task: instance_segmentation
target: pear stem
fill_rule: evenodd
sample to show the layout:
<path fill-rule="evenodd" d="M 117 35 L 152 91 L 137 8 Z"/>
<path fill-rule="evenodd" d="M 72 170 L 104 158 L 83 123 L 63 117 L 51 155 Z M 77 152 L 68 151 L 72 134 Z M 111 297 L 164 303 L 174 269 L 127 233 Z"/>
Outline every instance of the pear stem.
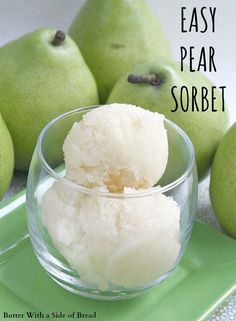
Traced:
<path fill-rule="evenodd" d="M 160 78 L 155 74 L 151 74 L 143 76 L 142 75 L 138 75 L 130 74 L 127 79 L 129 83 L 136 84 L 140 84 L 147 83 L 153 86 L 159 86 L 161 82 Z"/>
<path fill-rule="evenodd" d="M 55 35 L 51 43 L 52 45 L 57 46 L 61 45 L 64 41 L 66 37 L 65 33 L 62 31 L 58 30 Z"/>

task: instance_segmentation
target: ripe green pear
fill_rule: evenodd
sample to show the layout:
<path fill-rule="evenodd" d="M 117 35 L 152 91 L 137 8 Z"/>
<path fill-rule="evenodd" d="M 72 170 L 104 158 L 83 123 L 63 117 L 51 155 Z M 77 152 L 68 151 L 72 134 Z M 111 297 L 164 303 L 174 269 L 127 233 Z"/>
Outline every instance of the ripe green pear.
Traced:
<path fill-rule="evenodd" d="M 229 130 L 222 140 L 219 146 L 215 155 L 213 163 L 211 172 L 210 189 L 210 196 L 212 205 L 219 222 L 222 226 L 226 232 L 228 234 L 236 239 L 236 122 Z"/>
<path fill-rule="evenodd" d="M 212 162 L 214 154 L 219 143 L 227 129 L 228 125 L 228 113 L 222 111 L 221 107 L 222 103 L 222 98 L 218 90 L 216 92 L 215 107 L 220 110 L 213 113 L 210 109 L 204 112 L 198 111 L 192 112 L 192 107 L 185 113 L 179 107 L 176 112 L 172 112 L 176 104 L 171 92 L 172 86 L 177 86 L 179 94 L 181 86 L 185 86 L 190 90 L 194 85 L 200 94 L 202 85 L 210 90 L 212 83 L 202 74 L 198 72 L 190 73 L 187 68 L 181 73 L 179 64 L 175 62 L 162 59 L 152 59 L 134 66 L 120 78 L 114 87 L 108 99 L 108 103 L 131 103 L 151 110 L 152 111 L 161 113 L 181 127 L 188 135 L 192 141 L 195 148 L 197 168 L 200 180 L 205 177 Z M 143 83 L 136 83 L 138 79 L 134 80 L 132 84 L 130 77 L 144 77 L 153 75 L 158 79 L 158 83 L 154 84 L 147 81 Z M 198 106 L 201 106 L 200 96 L 196 97 Z M 176 98 L 179 104 L 180 96 L 177 95 Z"/>
<path fill-rule="evenodd" d="M 100 98 L 100 102 L 104 103 L 118 78 L 134 64 L 143 59 L 155 56 L 171 56 L 170 44 L 160 25 L 150 7 L 147 5 L 146 0 L 87 0 L 85 4 L 72 24 L 69 33 L 78 45 L 87 63 L 94 75 L 97 82 Z"/>
<path fill-rule="evenodd" d="M 2 197 L 6 192 L 7 191 L 11 181 L 13 172 L 14 164 L 14 152 L 12 140 L 10 134 L 0 112 L 0 200 Z"/>
<path fill-rule="evenodd" d="M 51 29 L 40 29 L 24 36 L 0 48 L 0 110 L 11 134 L 13 140 L 15 151 L 15 168 L 22 170 L 28 169 L 31 158 L 39 133 L 46 124 L 55 117 L 67 111 L 83 106 L 93 105 L 98 103 L 98 96 L 96 83 L 77 46 L 71 38 L 62 32 Z"/>

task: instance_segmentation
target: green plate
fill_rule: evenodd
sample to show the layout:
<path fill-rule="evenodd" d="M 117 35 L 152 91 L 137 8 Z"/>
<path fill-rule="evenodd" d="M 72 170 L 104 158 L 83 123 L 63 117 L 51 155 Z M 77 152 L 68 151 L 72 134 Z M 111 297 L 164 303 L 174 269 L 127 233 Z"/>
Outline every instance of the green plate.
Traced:
<path fill-rule="evenodd" d="M 184 257 L 180 264 L 169 278 L 156 287 L 137 298 L 125 301 L 110 302 L 90 300 L 71 294 L 52 281 L 39 264 L 34 254 L 29 240 L 26 234 L 25 201 L 25 194 L 20 194 L 8 203 L 3 204 L 0 210 L 0 320 L 4 320 L 3 312 L 23 314 L 21 320 L 37 320 L 41 319 L 52 320 L 69 320 L 82 318 L 86 312 L 91 318 L 96 312 L 96 321 L 192 321 L 203 320 L 228 296 L 236 290 L 236 242 L 226 236 L 199 222 L 195 223 L 192 236 Z M 37 313 L 30 316 L 27 312 Z M 19 316 L 10 320 L 19 320 Z"/>

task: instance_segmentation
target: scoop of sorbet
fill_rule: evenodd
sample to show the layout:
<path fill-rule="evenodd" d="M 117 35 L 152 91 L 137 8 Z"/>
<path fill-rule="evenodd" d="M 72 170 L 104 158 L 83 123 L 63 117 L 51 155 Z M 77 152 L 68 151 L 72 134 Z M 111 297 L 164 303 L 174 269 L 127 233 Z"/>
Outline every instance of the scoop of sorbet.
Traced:
<path fill-rule="evenodd" d="M 163 174 L 167 165 L 168 155 L 168 143 L 167 134 L 163 124 L 164 116 L 132 105 L 113 104 L 103 106 L 95 109 L 84 115 L 81 121 L 74 124 L 65 141 L 63 147 L 67 174 L 67 178 L 77 183 L 89 188 L 100 187 L 105 187 L 111 192 L 123 192 L 125 187 L 140 189 L 151 187 L 157 183 Z"/>
<path fill-rule="evenodd" d="M 177 260 L 180 249 L 179 237 L 180 233 L 180 210 L 178 204 L 170 197 L 157 193 L 152 194 L 152 190 L 148 190 L 152 195 L 135 198 L 117 198 L 117 199 L 85 194 L 71 190 L 60 183 L 55 183 L 45 194 L 43 200 L 43 217 L 44 223 L 52 239 L 54 245 L 60 253 L 64 256 L 71 267 L 79 273 L 81 280 L 96 284 L 100 290 L 107 290 L 110 284 L 131 288 L 142 286 L 158 278 L 170 270 Z M 125 188 L 124 196 L 136 191 Z"/>

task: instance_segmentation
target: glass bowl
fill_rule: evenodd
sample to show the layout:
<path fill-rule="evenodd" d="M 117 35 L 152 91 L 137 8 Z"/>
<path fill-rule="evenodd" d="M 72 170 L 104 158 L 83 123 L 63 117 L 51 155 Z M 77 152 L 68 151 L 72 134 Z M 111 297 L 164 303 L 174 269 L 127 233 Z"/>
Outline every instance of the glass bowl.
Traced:
<path fill-rule="evenodd" d="M 27 185 L 27 203 L 29 234 L 36 255 L 40 263 L 54 280 L 64 288 L 77 294 L 95 299 L 114 300 L 131 298 L 158 284 L 169 276 L 180 261 L 190 237 L 197 205 L 197 175 L 193 145 L 184 131 L 166 118 L 164 124 L 167 131 L 169 148 L 169 155 L 167 167 L 163 176 L 156 186 L 146 190 L 134 191 L 126 193 L 112 193 L 91 189 L 75 184 L 65 178 L 65 167 L 62 149 L 63 142 L 74 122 L 80 120 L 84 114 L 100 106 L 94 106 L 79 109 L 63 114 L 49 123 L 40 134 L 30 167 Z"/>

